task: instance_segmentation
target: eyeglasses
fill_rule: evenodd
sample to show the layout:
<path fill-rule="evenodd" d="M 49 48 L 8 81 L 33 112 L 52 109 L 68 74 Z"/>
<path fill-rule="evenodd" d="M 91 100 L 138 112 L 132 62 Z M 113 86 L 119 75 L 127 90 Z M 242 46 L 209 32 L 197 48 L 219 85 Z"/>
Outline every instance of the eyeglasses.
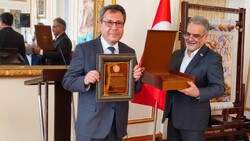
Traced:
<path fill-rule="evenodd" d="M 53 30 L 54 29 L 58 27 L 60 26 L 58 25 L 52 26 Z"/>
<path fill-rule="evenodd" d="M 107 27 L 111 27 L 115 24 L 117 28 L 121 28 L 124 27 L 124 22 L 119 21 L 115 22 L 111 21 L 101 21 L 104 22 Z"/>
<path fill-rule="evenodd" d="M 207 33 L 202 34 L 204 35 L 196 34 L 192 34 L 188 32 L 184 34 L 183 37 L 183 38 L 187 40 L 188 39 L 191 37 L 195 40 L 198 41 Z"/>

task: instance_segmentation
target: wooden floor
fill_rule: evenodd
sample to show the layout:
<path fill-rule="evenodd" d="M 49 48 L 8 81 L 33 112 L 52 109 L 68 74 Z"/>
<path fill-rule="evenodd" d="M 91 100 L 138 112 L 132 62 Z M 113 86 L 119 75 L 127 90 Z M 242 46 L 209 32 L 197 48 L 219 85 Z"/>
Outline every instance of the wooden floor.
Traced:
<path fill-rule="evenodd" d="M 145 135 L 147 136 L 134 137 L 128 138 L 124 138 L 123 141 L 152 141 L 153 137 L 153 135 Z M 155 141 L 162 141 L 162 134 L 156 134 L 156 137 Z"/>

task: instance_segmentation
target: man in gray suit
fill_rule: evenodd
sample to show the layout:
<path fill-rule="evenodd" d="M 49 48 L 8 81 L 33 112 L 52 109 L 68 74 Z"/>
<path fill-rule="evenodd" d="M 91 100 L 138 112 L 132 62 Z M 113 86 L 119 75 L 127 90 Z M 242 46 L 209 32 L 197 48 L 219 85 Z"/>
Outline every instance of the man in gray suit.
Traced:
<path fill-rule="evenodd" d="M 204 141 L 204 133 L 207 127 L 210 125 L 211 117 L 210 99 L 218 97 L 224 94 L 224 78 L 223 73 L 222 60 L 221 56 L 210 49 L 205 45 L 205 41 L 209 30 L 209 24 L 208 20 L 203 17 L 197 16 L 191 18 L 188 24 L 187 31 L 184 35 L 186 45 L 186 49 L 181 49 L 174 52 L 172 56 L 172 60 L 170 66 L 171 70 L 179 71 L 187 74 L 191 74 L 196 77 L 195 82 L 188 82 L 190 87 L 182 90 L 176 91 L 167 91 L 166 101 L 164 113 L 163 118 L 163 123 L 167 117 L 168 118 L 167 141 Z"/>
<path fill-rule="evenodd" d="M 126 14 L 124 8 L 119 5 L 109 5 L 104 7 L 100 12 L 100 23 L 101 35 L 97 38 L 93 40 L 77 45 L 76 49 L 71 62 L 70 66 L 63 79 L 63 85 L 65 89 L 74 92 L 80 92 L 77 118 L 76 127 L 76 141 L 121 141 L 126 134 L 128 118 L 128 109 L 129 105 L 128 101 L 114 102 L 96 102 L 96 82 L 100 80 L 100 75 L 96 68 L 96 54 L 102 53 L 109 54 L 112 52 L 107 48 L 111 46 L 115 48 L 114 52 L 115 54 L 122 53 L 135 53 L 134 50 L 123 43 L 119 41 L 123 34 L 124 28 L 124 24 L 126 20 Z M 143 69 L 137 64 L 133 69 L 133 77 L 135 80 L 136 91 L 140 91 L 140 78 L 143 73 Z"/>

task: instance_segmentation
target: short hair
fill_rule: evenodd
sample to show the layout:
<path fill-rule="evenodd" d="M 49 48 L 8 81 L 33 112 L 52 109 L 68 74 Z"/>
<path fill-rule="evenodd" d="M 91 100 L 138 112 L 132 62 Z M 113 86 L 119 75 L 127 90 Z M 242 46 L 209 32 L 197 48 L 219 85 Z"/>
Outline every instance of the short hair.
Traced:
<path fill-rule="evenodd" d="M 66 30 L 66 23 L 62 18 L 58 17 L 56 18 L 52 21 L 56 22 L 61 25 L 64 31 Z"/>
<path fill-rule="evenodd" d="M 188 23 L 188 26 L 191 22 L 192 23 L 200 25 L 203 25 L 204 27 L 204 33 L 207 33 L 209 30 L 210 25 L 209 27 L 209 21 L 205 18 L 202 16 L 194 16 L 192 17 L 191 17 Z"/>
<path fill-rule="evenodd" d="M 100 21 L 103 22 L 104 15 L 107 10 L 111 10 L 111 12 L 115 12 L 120 11 L 122 13 L 124 21 L 125 24 L 126 20 L 126 13 L 125 9 L 121 6 L 117 4 L 115 5 L 108 5 L 103 7 L 100 12 Z"/>
<path fill-rule="evenodd" d="M 0 15 L 0 20 L 4 23 L 10 26 L 12 26 L 13 22 L 13 15 L 12 14 L 8 12 L 5 12 Z"/>

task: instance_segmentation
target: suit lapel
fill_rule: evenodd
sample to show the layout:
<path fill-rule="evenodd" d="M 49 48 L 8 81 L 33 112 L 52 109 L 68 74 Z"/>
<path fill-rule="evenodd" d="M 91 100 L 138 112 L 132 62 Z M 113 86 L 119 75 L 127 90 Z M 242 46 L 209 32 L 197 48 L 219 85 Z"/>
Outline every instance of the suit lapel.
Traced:
<path fill-rule="evenodd" d="M 177 61 L 172 61 L 170 62 L 175 62 L 176 65 L 174 69 L 177 71 L 181 70 L 180 69 L 181 64 L 184 56 L 185 50 L 186 49 L 182 50 L 182 51 L 178 56 L 177 54 L 177 58 L 173 58 Z"/>
<path fill-rule="evenodd" d="M 96 40 L 94 43 L 95 52 L 97 52 L 97 54 L 102 53 L 104 53 L 103 47 L 101 41 L 100 36 L 94 40 Z"/>
<path fill-rule="evenodd" d="M 26 64 L 29 65 L 31 64 L 29 62 L 27 56 L 25 56 L 24 59 Z"/>
<path fill-rule="evenodd" d="M 118 44 L 119 53 L 128 53 L 128 49 L 127 51 L 126 47 L 124 47 L 119 41 Z"/>
<path fill-rule="evenodd" d="M 56 49 L 60 41 L 64 38 L 67 38 L 65 37 L 66 35 L 67 34 L 63 33 L 54 41 L 54 48 Z"/>
<path fill-rule="evenodd" d="M 185 73 L 190 73 L 195 67 L 202 59 L 204 57 L 205 57 L 207 51 L 207 47 L 204 45 L 197 53 L 191 61 L 187 67 L 185 71 Z"/>
<path fill-rule="evenodd" d="M 172 54 L 171 60 L 169 68 L 169 70 L 178 71 L 180 70 L 180 67 L 184 56 L 185 50 L 186 49 L 182 49 L 180 50 L 179 50 L 175 52 L 173 53 L 175 54 Z"/>

